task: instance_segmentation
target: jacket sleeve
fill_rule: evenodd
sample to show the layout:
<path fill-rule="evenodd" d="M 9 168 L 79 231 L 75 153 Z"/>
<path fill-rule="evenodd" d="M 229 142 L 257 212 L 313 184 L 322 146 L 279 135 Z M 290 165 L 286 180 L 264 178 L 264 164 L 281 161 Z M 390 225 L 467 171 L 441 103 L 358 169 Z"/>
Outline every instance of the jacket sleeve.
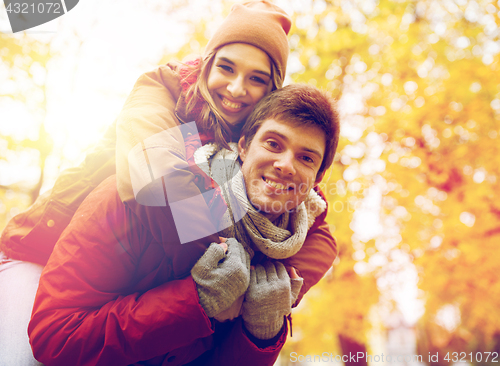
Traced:
<path fill-rule="evenodd" d="M 181 89 L 178 74 L 166 64 L 139 77 L 117 120 L 117 141 L 116 158 L 117 186 L 121 199 L 139 218 L 143 224 L 149 229 L 156 241 L 164 244 L 178 239 L 182 243 L 197 242 L 201 245 L 200 239 L 206 238 L 203 243 L 218 241 L 217 231 L 204 197 L 194 182 L 194 176 L 188 168 L 184 144 L 184 135 L 192 133 L 194 124 L 181 124 L 176 115 L 175 110 Z M 174 219 L 177 236 L 167 229 L 164 222 Z M 164 209 L 168 205 L 170 210 Z"/>
<path fill-rule="evenodd" d="M 216 338 L 214 348 L 203 355 L 192 363 L 188 364 L 190 366 L 200 365 L 207 366 L 231 366 L 235 365 L 242 366 L 270 366 L 274 365 L 277 358 L 286 341 L 288 329 L 288 325 L 286 320 L 282 329 L 279 334 L 275 343 L 264 348 L 259 347 L 251 341 L 243 324 L 242 318 L 238 317 L 234 322 L 222 324 L 223 326 L 229 324 L 230 329 L 226 332 L 222 332 L 223 336 L 221 340 Z"/>
<path fill-rule="evenodd" d="M 75 212 L 86 196 L 104 180 L 115 173 L 116 124 L 114 122 L 108 129 L 103 137 L 95 147 L 88 152 L 84 161 L 77 167 L 66 169 L 58 176 L 53 189 L 38 197 L 34 204 L 25 211 L 15 216 L 10 220 L 2 233 L 0 240 L 0 250 L 11 258 L 45 265 L 59 237 L 70 221 Z"/>
<path fill-rule="evenodd" d="M 161 247 L 151 242 L 151 237 L 124 208 L 117 195 L 115 181 L 109 179 L 103 183 L 110 189 L 103 190 L 101 185 L 84 201 L 58 242 L 41 276 L 28 332 L 35 358 L 47 365 L 127 365 L 157 357 L 179 348 L 188 346 L 197 339 L 210 336 L 213 332 L 212 325 L 199 303 L 196 286 L 191 277 L 167 282 L 150 278 L 157 276 L 166 258 Z M 146 267 L 140 267 L 145 260 L 149 263 Z"/>
<path fill-rule="evenodd" d="M 48 288 L 54 285 L 46 280 L 38 294 L 33 316 L 28 329 L 31 344 L 35 358 L 44 364 L 52 366 L 83 365 L 128 365 L 166 354 L 178 348 L 187 346 L 197 339 L 207 337 L 213 333 L 210 322 L 198 302 L 194 281 L 189 277 L 185 279 L 172 281 L 150 290 L 143 294 L 136 293 L 107 301 L 99 308 L 81 307 L 75 302 L 70 306 L 58 304 L 61 296 L 54 297 L 54 288 L 47 292 Z M 179 315 L 189 313 L 189 316 Z"/>
<path fill-rule="evenodd" d="M 308 232 L 306 239 L 301 249 L 293 256 L 284 261 L 285 266 L 293 266 L 304 280 L 303 284 L 295 305 L 298 305 L 304 294 L 322 278 L 332 265 L 338 253 L 336 242 L 329 229 L 329 224 L 325 221 L 328 209 L 328 205 L 323 213 L 317 217 L 313 225 Z M 317 189 L 318 194 L 326 201 L 325 197 L 321 191 Z"/>

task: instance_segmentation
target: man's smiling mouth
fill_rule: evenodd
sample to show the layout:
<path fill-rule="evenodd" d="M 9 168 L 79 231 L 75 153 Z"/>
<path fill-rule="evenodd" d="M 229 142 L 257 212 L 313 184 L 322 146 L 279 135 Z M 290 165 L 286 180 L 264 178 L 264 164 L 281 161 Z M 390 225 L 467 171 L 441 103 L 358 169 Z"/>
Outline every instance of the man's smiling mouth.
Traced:
<path fill-rule="evenodd" d="M 284 184 L 277 182 L 271 180 L 267 178 L 263 178 L 266 183 L 272 187 L 277 189 L 284 190 L 290 190 L 292 187 L 289 185 L 285 186 Z"/>

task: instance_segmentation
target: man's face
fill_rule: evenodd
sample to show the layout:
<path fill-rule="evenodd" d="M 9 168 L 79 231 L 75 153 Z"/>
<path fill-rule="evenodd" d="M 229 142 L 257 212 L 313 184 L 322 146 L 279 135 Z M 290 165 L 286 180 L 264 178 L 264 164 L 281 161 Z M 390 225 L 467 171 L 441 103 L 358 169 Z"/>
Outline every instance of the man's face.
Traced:
<path fill-rule="evenodd" d="M 325 135 L 321 128 L 314 126 L 295 126 L 291 123 L 270 119 L 264 122 L 255 135 L 249 146 L 245 148 L 245 140 L 243 136 L 239 141 L 239 153 L 242 164 L 241 168 L 244 178 L 248 197 L 253 206 L 272 221 L 285 212 L 293 209 L 305 200 L 311 188 L 320 181 L 316 177 L 322 162 L 326 147 Z"/>

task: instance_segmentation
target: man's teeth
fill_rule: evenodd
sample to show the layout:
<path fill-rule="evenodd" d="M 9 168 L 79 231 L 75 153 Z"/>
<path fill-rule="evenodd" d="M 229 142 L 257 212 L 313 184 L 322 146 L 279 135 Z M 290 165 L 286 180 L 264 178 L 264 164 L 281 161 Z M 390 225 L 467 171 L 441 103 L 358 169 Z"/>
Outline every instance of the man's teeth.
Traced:
<path fill-rule="evenodd" d="M 277 189 L 285 189 L 285 186 L 283 184 L 271 181 L 267 179 L 266 178 L 265 182 L 273 187 Z"/>
<path fill-rule="evenodd" d="M 234 103 L 230 101 L 225 98 L 223 98 L 222 101 L 223 104 L 231 108 L 236 109 L 242 108 L 242 103 Z"/>

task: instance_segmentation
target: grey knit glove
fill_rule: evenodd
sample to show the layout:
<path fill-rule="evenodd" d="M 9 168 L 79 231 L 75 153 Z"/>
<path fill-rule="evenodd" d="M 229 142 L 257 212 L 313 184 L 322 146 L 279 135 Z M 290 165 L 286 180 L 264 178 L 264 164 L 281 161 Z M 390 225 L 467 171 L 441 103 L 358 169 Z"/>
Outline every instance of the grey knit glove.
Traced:
<path fill-rule="evenodd" d="M 296 300 L 303 282 L 302 278 L 291 280 L 282 262 L 268 261 L 262 265 L 258 265 L 250 272 L 250 284 L 245 296 L 242 315 L 245 326 L 252 335 L 259 339 L 270 339 L 277 335 L 283 326 L 284 316 L 288 315 L 291 311 L 291 306 Z"/>
<path fill-rule="evenodd" d="M 226 242 L 228 249 L 226 254 L 220 244 L 212 243 L 205 253 L 192 268 L 191 273 L 193 279 L 196 283 L 201 305 L 206 312 L 207 316 L 212 317 L 230 307 L 238 297 L 245 293 L 248 287 L 250 276 L 250 258 L 243 246 L 234 239 L 230 238 Z"/>
<path fill-rule="evenodd" d="M 299 278 L 290 279 L 291 281 L 291 305 L 295 304 L 299 295 L 301 288 L 303 284 L 303 278 Z"/>

